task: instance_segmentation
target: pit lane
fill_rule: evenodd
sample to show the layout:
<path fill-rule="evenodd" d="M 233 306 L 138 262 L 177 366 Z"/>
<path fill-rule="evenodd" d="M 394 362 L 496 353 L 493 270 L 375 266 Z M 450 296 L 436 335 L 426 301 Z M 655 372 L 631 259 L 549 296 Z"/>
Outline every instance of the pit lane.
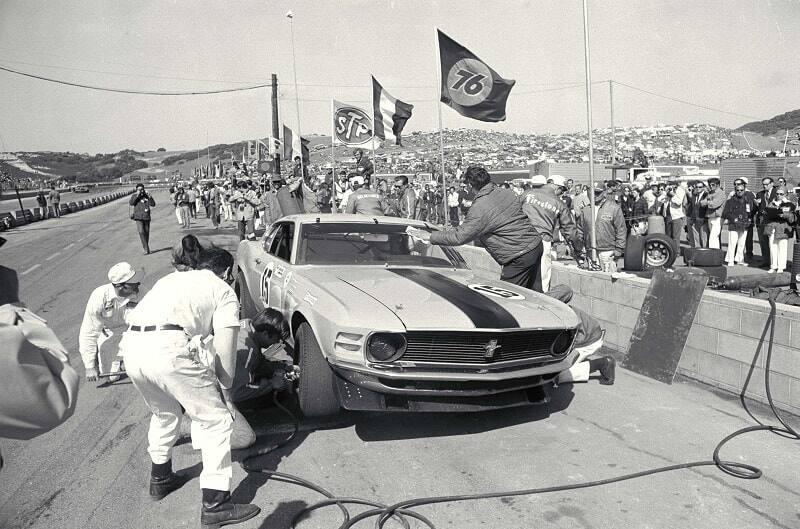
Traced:
<path fill-rule="evenodd" d="M 345 414 L 334 420 L 301 423 L 300 434 L 290 446 L 259 461 L 263 466 L 306 477 L 343 496 L 371 497 L 389 503 L 416 496 L 512 489 L 585 481 L 673 463 L 708 458 L 716 442 L 730 432 L 752 422 L 734 399 L 686 381 L 670 387 L 620 369 L 614 387 L 594 383 L 557 388 L 549 405 L 474 414 Z M 129 382 L 103 388 L 83 384 L 75 416 L 53 432 L 27 443 L 0 441 L 7 465 L 0 474 L 0 528 L 102 528 L 197 527 L 200 488 L 195 479 L 160 503 L 150 503 L 146 488 L 150 468 L 145 443 L 149 416 L 140 397 Z M 800 459 L 795 443 L 762 433 L 735 440 L 722 456 L 762 467 L 766 477 L 755 481 L 736 480 L 712 468 L 677 472 L 578 492 L 420 508 L 441 527 L 522 529 L 532 527 L 619 527 L 642 528 L 706 527 L 791 528 L 800 526 L 799 497 L 796 475 Z M 4 233 L 9 242 L 0 251 L 0 262 L 19 271 L 21 296 L 33 310 L 44 316 L 72 353 L 73 365 L 78 365 L 77 334 L 88 293 L 103 282 L 109 265 L 124 259 L 148 272 L 141 287 L 145 293 L 159 277 L 170 271 L 168 248 L 182 235 L 164 191 L 156 192 L 150 256 L 144 256 L 126 206 L 122 200 Z M 297 510 L 320 499 L 312 492 L 245 474 L 234 465 L 234 499 L 259 503 L 265 512 L 239 528 L 285 528 Z M 279 441 L 291 428 L 279 411 L 244 409 L 264 444 Z M 238 241 L 231 223 L 217 233 L 203 217 L 192 231 L 202 239 L 233 250 Z M 184 442 L 175 448 L 174 468 L 199 476 L 200 455 Z M 321 511 L 300 527 L 323 528 L 339 526 L 339 512 Z"/>

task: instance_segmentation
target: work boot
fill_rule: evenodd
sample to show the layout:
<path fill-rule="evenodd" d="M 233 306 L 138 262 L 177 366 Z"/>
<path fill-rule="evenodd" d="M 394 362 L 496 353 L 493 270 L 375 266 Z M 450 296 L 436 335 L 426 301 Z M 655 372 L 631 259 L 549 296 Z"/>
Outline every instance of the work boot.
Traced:
<path fill-rule="evenodd" d="M 599 371 L 600 375 L 599 382 L 603 385 L 613 385 L 615 381 L 615 372 L 616 362 L 614 358 L 609 356 L 605 356 L 600 358 L 590 360 L 590 372 Z"/>
<path fill-rule="evenodd" d="M 159 501 L 172 492 L 180 488 L 186 481 L 174 473 L 172 473 L 171 460 L 162 464 L 153 463 L 151 469 L 151 476 L 149 490 L 150 497 L 155 501 Z"/>
<path fill-rule="evenodd" d="M 254 517 L 260 513 L 260 508 L 252 504 L 236 504 L 231 502 L 230 492 L 204 488 L 202 491 L 202 498 L 201 523 L 203 529 L 217 529 L 225 525 L 237 524 L 250 519 Z"/>

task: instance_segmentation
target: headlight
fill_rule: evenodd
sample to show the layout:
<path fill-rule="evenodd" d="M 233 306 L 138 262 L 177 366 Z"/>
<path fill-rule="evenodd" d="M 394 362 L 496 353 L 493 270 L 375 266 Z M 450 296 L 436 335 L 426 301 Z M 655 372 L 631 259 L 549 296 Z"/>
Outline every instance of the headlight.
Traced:
<path fill-rule="evenodd" d="M 403 334 L 393 333 L 376 333 L 369 337 L 366 350 L 369 356 L 372 360 L 379 362 L 389 362 L 397 359 L 404 354 L 406 347 L 406 339 Z"/>
<path fill-rule="evenodd" d="M 557 357 L 565 355 L 569 350 L 573 342 L 575 334 L 575 330 L 565 330 L 560 333 L 551 347 L 551 353 Z"/>

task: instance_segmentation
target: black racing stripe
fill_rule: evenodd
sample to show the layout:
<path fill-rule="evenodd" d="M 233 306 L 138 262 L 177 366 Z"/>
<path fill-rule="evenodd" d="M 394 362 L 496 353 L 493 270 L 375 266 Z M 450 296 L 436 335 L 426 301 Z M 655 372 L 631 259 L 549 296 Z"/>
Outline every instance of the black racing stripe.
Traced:
<path fill-rule="evenodd" d="M 476 328 L 494 329 L 519 328 L 519 323 L 513 315 L 496 302 L 449 278 L 445 276 L 428 270 L 412 269 L 389 269 L 394 273 L 412 281 L 444 298 L 462 311 L 472 321 Z"/>

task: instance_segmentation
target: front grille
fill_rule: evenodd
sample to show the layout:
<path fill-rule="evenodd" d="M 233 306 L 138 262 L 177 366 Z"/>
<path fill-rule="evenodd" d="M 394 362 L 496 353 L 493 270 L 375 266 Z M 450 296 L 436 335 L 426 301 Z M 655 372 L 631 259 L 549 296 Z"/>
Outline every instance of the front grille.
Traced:
<path fill-rule="evenodd" d="M 551 347 L 562 330 L 538 330 L 536 331 L 518 331 L 501 333 L 483 332 L 421 331 L 407 332 L 407 350 L 399 360 L 404 361 L 456 364 L 479 364 L 490 365 L 502 362 L 530 359 L 546 361 L 556 358 L 551 354 Z M 488 355 L 489 346 L 493 339 L 497 341 L 497 347 L 493 355 Z"/>

